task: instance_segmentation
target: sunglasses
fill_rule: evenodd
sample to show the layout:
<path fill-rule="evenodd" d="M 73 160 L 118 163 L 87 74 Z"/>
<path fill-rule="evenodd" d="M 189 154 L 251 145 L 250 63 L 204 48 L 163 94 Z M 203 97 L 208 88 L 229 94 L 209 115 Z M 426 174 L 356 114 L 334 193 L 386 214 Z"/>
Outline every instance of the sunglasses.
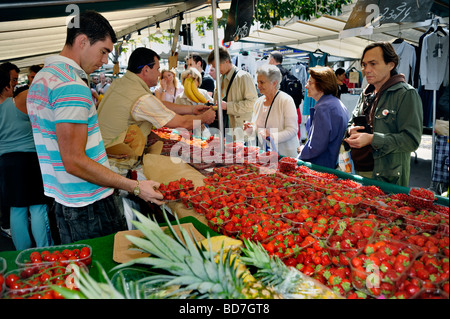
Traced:
<path fill-rule="evenodd" d="M 137 67 L 137 69 L 140 69 L 146 67 L 144 66 L 149 66 L 150 67 L 156 63 L 157 62 L 150 62 L 152 63 L 142 65 Z"/>

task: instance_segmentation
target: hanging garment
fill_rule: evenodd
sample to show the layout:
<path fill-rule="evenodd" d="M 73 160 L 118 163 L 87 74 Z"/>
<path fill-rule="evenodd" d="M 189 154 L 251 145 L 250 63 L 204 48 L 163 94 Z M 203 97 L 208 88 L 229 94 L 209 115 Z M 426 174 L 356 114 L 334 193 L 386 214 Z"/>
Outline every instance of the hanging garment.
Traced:
<path fill-rule="evenodd" d="M 424 85 L 426 90 L 439 90 L 440 84 L 448 85 L 449 77 L 449 40 L 448 36 L 443 36 L 437 33 L 432 33 L 432 34 L 425 36 L 423 42 L 422 47 L 420 67 L 420 77 L 422 85 Z"/>
<path fill-rule="evenodd" d="M 307 74 L 306 70 L 306 66 L 300 63 L 298 63 L 291 69 L 291 73 L 301 82 L 302 86 L 303 89 L 306 84 L 308 75 Z"/>
<path fill-rule="evenodd" d="M 320 65 L 320 66 L 324 66 L 327 64 L 328 58 L 328 53 L 325 53 L 319 56 L 316 56 L 313 52 L 309 53 L 309 67 L 312 67 Z M 307 93 L 307 90 L 305 88 L 305 95 L 303 107 L 302 112 L 303 115 L 310 115 L 310 108 L 312 108 L 315 106 L 316 102 L 313 98 L 309 97 Z M 309 75 L 307 79 L 308 81 L 309 77 Z"/>
<path fill-rule="evenodd" d="M 399 62 L 397 66 L 397 72 L 403 74 L 404 74 L 406 80 L 410 85 L 414 86 L 414 73 L 416 62 L 416 51 L 414 47 L 410 44 L 404 41 L 400 43 L 392 43 L 393 48 L 399 57 Z"/>

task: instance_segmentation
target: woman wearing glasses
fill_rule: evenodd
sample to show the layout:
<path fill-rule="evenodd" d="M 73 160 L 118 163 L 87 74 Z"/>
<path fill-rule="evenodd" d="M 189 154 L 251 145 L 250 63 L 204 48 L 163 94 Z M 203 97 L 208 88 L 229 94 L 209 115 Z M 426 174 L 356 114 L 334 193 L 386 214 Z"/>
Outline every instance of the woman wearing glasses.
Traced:
<path fill-rule="evenodd" d="M 339 152 L 346 129 L 349 118 L 348 111 L 342 102 L 337 98 L 338 90 L 337 78 L 333 70 L 328 67 L 317 66 L 309 69 L 310 77 L 305 87 L 309 96 L 317 102 L 314 107 L 310 109 L 310 116 L 306 124 L 308 135 L 307 141 L 300 154 L 300 159 L 318 165 L 335 169 L 337 165 Z"/>

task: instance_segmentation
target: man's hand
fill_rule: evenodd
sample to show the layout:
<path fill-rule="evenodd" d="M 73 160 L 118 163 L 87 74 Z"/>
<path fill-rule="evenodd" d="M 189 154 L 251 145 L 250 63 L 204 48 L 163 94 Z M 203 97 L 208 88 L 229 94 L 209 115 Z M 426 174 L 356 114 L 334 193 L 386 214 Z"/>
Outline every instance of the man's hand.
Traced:
<path fill-rule="evenodd" d="M 194 105 L 192 109 L 193 114 L 196 115 L 200 115 L 204 113 L 205 112 L 210 109 L 210 106 L 204 105 L 205 104 L 201 104 L 197 105 Z"/>
<path fill-rule="evenodd" d="M 159 192 L 157 191 L 158 187 L 159 189 L 160 183 L 150 180 L 141 180 L 140 182 L 139 180 L 140 186 L 140 192 L 141 190 L 139 197 L 148 202 L 154 203 L 158 205 L 161 205 L 165 203 L 161 200 L 163 199 L 163 195 Z"/>
<path fill-rule="evenodd" d="M 351 148 L 361 148 L 372 143 L 373 138 L 373 134 L 353 132 L 350 136 L 349 138 L 344 139 L 344 141 L 348 143 Z M 354 127 L 357 128 L 359 127 Z"/>
<path fill-rule="evenodd" d="M 223 101 L 222 102 L 222 110 L 227 110 L 227 102 Z"/>
<path fill-rule="evenodd" d="M 201 120 L 202 124 L 204 123 L 209 124 L 213 123 L 215 119 L 216 115 L 216 112 L 210 108 L 208 106 L 208 110 L 202 113 L 201 116 Z"/>
<path fill-rule="evenodd" d="M 361 133 L 357 131 L 362 130 L 366 129 L 365 128 L 364 126 L 355 126 L 353 123 L 352 125 L 348 130 L 349 136 L 350 136 L 355 133 Z"/>

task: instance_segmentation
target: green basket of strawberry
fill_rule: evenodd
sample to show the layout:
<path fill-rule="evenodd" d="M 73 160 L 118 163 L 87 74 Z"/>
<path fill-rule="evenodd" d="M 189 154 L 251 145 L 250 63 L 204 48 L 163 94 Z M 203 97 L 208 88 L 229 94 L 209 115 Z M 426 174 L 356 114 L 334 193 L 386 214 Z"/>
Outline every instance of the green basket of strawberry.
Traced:
<path fill-rule="evenodd" d="M 401 282 L 407 277 L 407 271 L 412 265 L 414 260 L 419 256 L 420 252 L 416 246 L 405 242 L 388 239 L 383 240 L 375 240 L 367 244 L 362 251 L 350 260 L 350 264 L 352 272 L 352 283 L 355 288 L 364 292 L 377 298 L 383 296 L 388 299 L 393 296 L 400 286 Z"/>

